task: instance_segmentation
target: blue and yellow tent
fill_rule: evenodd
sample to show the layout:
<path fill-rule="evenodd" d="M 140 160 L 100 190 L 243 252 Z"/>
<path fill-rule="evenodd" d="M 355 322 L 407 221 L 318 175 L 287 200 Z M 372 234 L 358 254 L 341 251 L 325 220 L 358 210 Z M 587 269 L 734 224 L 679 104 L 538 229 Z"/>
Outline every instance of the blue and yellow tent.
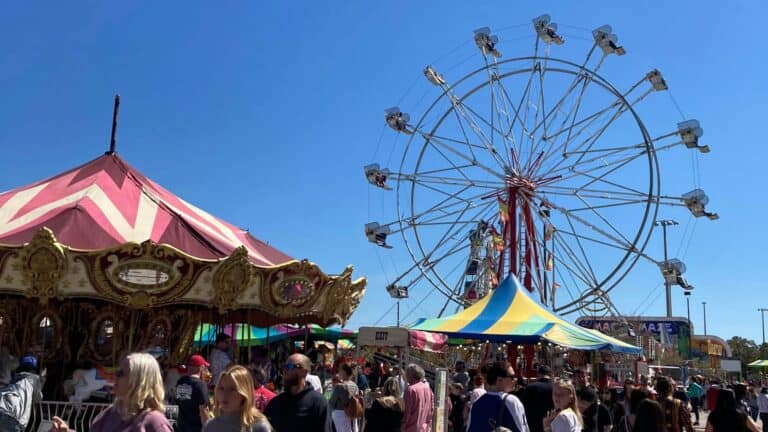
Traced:
<path fill-rule="evenodd" d="M 412 327 L 417 330 L 440 332 L 446 334 L 451 338 L 460 338 L 524 344 L 546 341 L 566 348 L 582 350 L 610 350 L 616 352 L 639 354 L 641 349 L 593 330 L 584 328 L 566 321 L 548 310 L 530 297 L 514 276 L 510 276 L 489 295 L 470 307 L 452 316 L 425 320 Z"/>

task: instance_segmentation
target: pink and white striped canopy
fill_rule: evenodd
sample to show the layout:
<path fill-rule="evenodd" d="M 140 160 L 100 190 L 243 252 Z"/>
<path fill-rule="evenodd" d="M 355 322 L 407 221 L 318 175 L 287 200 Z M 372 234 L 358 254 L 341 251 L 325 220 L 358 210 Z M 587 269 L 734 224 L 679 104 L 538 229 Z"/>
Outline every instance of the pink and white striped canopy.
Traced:
<path fill-rule="evenodd" d="M 98 250 L 112 247 L 128 242 L 142 242 L 148 240 L 173 246 L 191 256 L 203 259 L 217 259 L 227 257 L 241 244 L 248 250 L 250 262 L 259 266 L 273 266 L 292 260 L 289 256 L 251 236 L 247 231 L 238 228 L 186 202 L 146 177 L 114 154 L 106 154 L 83 165 L 50 178 L 0 194 L 0 245 L 22 245 L 30 241 L 40 228 L 47 227 L 53 231 L 59 242 L 73 249 Z"/>

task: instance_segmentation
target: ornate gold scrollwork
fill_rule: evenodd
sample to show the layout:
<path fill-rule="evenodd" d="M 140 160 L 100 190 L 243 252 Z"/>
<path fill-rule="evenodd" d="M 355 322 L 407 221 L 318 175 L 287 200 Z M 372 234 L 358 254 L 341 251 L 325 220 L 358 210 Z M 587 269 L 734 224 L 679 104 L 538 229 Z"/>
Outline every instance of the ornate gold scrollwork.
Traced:
<path fill-rule="evenodd" d="M 276 317 L 293 318 L 314 314 L 316 304 L 326 277 L 316 265 L 306 260 L 294 261 L 270 270 L 268 274 L 264 285 L 261 290 L 261 303 L 270 310 Z"/>
<path fill-rule="evenodd" d="M 220 314 L 228 310 L 235 309 L 238 297 L 253 283 L 256 276 L 252 265 L 248 259 L 248 252 L 245 247 L 240 246 L 226 259 L 222 262 L 216 270 L 212 278 L 212 282 L 214 293 L 212 301 L 213 305 L 218 307 Z"/>
<path fill-rule="evenodd" d="M 353 270 L 353 266 L 348 266 L 340 275 L 331 277 L 327 281 L 323 291 L 328 294 L 324 297 L 325 303 L 320 319 L 326 324 L 337 323 L 343 324 L 349 319 L 352 313 L 357 307 L 364 293 L 367 282 L 366 278 L 360 278 L 355 281 L 351 280 Z"/>
<path fill-rule="evenodd" d="M 169 246 L 157 244 L 151 241 L 146 241 L 140 244 L 130 243 L 95 254 L 79 254 L 76 259 L 85 263 L 89 271 L 89 276 L 97 292 L 108 300 L 138 309 L 168 304 L 186 294 L 204 269 L 211 266 L 211 263 L 194 259 Z"/>
<path fill-rule="evenodd" d="M 50 229 L 43 227 L 35 235 L 31 242 L 24 247 L 21 254 L 21 272 L 24 282 L 30 286 L 27 295 L 38 298 L 41 304 L 47 305 L 49 299 L 58 295 L 57 286 L 67 271 L 67 261 L 64 249 L 57 242 L 53 233 Z"/>

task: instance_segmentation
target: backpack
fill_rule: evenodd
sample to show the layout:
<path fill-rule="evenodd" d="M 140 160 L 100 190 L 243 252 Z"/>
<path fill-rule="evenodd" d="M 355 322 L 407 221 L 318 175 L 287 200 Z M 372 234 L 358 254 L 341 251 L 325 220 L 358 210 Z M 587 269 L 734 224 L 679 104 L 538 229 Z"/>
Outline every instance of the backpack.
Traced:
<path fill-rule="evenodd" d="M 349 399 L 344 411 L 347 416 L 352 419 L 362 418 L 364 414 L 364 404 L 362 396 L 361 397 L 359 393 L 354 395 L 350 394 Z"/>

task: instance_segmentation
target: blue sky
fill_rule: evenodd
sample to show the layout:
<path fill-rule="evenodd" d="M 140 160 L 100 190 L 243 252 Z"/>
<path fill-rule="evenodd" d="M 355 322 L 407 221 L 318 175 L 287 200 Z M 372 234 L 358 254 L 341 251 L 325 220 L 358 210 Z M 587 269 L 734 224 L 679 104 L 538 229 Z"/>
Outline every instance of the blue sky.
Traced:
<path fill-rule="evenodd" d="M 708 332 L 726 338 L 737 335 L 761 339 L 759 307 L 768 307 L 764 294 L 764 175 L 766 152 L 761 128 L 765 117 L 766 82 L 762 23 L 768 16 L 768 8 L 760 1 L 710 2 L 619 2 L 588 6 L 580 2 L 484 2 L 482 7 L 470 2 L 225 2 L 215 6 L 201 2 L 82 2 L 10 2 L 0 16 L 0 173 L 0 191 L 24 185 L 94 158 L 108 147 L 112 97 L 118 91 L 122 97 L 118 151 L 132 165 L 187 200 L 242 227 L 294 257 L 312 259 L 328 272 L 339 272 L 349 263 L 369 279 L 369 290 L 349 325 L 353 327 L 376 322 L 393 305 L 383 286 L 410 263 L 405 255 L 382 259 L 364 237 L 362 226 L 396 201 L 370 189 L 361 172 L 364 164 L 399 160 L 404 143 L 383 127 L 383 109 L 404 102 L 418 113 L 420 98 L 430 86 L 420 75 L 425 64 L 443 65 L 453 75 L 474 69 L 460 54 L 472 48 L 471 31 L 481 26 L 510 30 L 499 46 L 505 57 L 532 55 L 532 46 L 525 38 L 532 18 L 548 12 L 566 36 L 563 58 L 582 59 L 590 29 L 610 23 L 629 53 L 606 63 L 605 76 L 623 89 L 653 67 L 662 70 L 684 115 L 701 120 L 712 153 L 698 159 L 699 176 L 692 175 L 689 159 L 662 158 L 662 186 L 682 193 L 699 181 L 722 218 L 718 222 L 690 221 L 685 212 L 661 210 L 660 217 L 674 217 L 682 224 L 669 232 L 670 251 L 684 256 L 693 285 L 691 319 L 701 333 L 702 301 L 708 301 Z M 622 312 L 664 315 L 664 303 L 658 270 L 640 265 L 616 288 L 613 298 Z M 403 315 L 413 319 L 435 313 L 443 301 L 423 288 L 402 304 Z M 667 96 L 642 114 L 649 124 L 672 130 L 681 117 Z M 645 252 L 661 256 L 660 233 L 655 231 Z M 673 292 L 675 316 L 686 315 L 682 291 Z M 379 323 L 394 324 L 394 311 Z"/>

